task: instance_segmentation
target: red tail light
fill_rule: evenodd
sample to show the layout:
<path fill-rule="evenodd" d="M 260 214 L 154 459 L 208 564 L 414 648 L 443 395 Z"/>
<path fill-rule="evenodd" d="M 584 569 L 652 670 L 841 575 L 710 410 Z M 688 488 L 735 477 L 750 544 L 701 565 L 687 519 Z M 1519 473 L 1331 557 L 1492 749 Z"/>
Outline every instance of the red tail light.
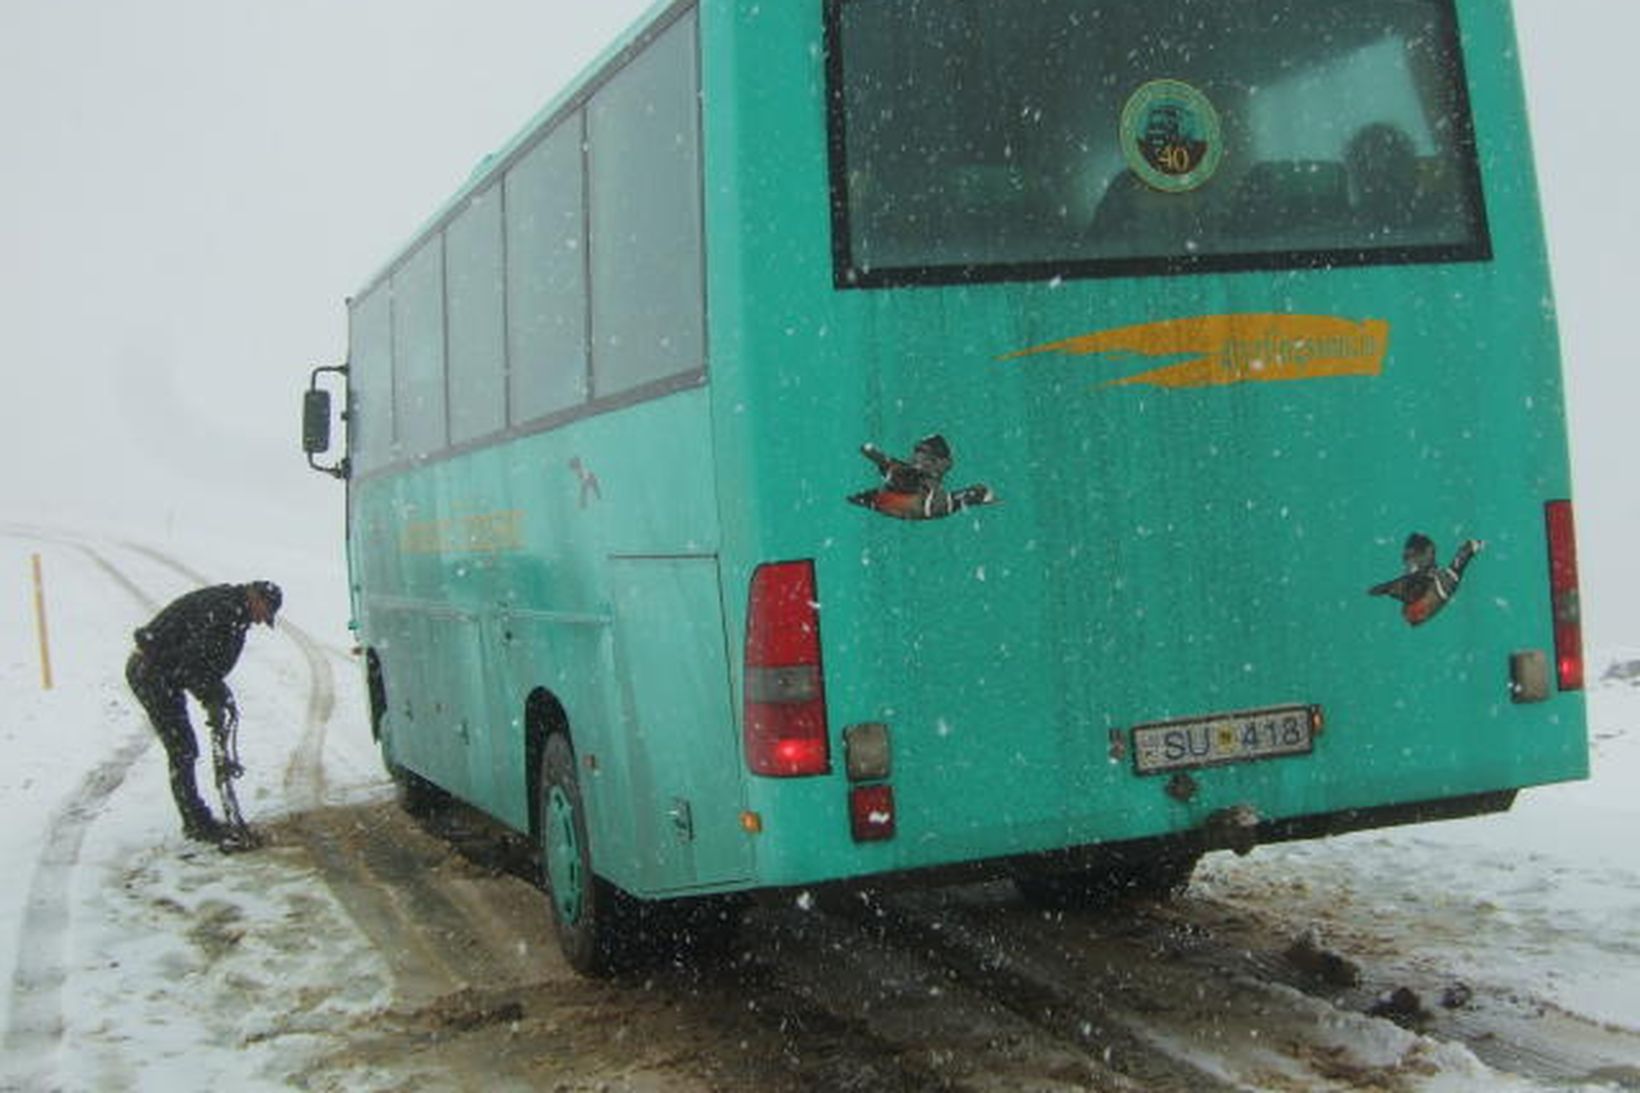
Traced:
<path fill-rule="evenodd" d="M 858 786 L 851 789 L 849 800 L 852 836 L 857 841 L 882 841 L 894 838 L 896 827 L 896 814 L 892 787 L 887 785 Z"/>
<path fill-rule="evenodd" d="M 819 614 L 812 560 L 761 565 L 753 574 L 749 599 L 744 668 L 744 750 L 749 769 L 756 774 L 779 777 L 818 775 L 830 771 L 829 744 L 818 629 Z"/>
<path fill-rule="evenodd" d="M 1573 511 L 1570 501 L 1551 501 L 1545 506 L 1550 563 L 1550 585 L 1558 682 L 1561 691 L 1583 689 L 1584 673 L 1581 619 Z"/>

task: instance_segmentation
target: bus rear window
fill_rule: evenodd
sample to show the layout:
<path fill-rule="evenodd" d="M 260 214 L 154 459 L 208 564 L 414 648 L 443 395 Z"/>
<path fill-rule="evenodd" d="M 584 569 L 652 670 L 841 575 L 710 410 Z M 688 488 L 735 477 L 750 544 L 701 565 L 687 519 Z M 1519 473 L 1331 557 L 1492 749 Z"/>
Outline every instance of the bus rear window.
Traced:
<path fill-rule="evenodd" d="M 853 286 L 1487 259 L 1491 256 L 1452 0 L 1008 0 L 827 0 L 836 283 Z"/>

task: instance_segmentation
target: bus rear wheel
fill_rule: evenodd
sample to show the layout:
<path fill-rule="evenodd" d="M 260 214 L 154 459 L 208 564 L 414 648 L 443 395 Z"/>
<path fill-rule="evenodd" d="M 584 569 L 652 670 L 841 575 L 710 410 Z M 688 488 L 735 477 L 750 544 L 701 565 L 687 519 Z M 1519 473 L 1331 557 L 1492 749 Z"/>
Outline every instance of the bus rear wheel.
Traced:
<path fill-rule="evenodd" d="M 561 950 L 571 967 L 584 975 L 601 976 L 613 972 L 622 944 L 623 894 L 594 874 L 587 835 L 585 810 L 572 749 L 561 732 L 549 737 L 543 750 L 539 783 L 540 805 L 540 836 L 543 871 L 552 915 Z"/>

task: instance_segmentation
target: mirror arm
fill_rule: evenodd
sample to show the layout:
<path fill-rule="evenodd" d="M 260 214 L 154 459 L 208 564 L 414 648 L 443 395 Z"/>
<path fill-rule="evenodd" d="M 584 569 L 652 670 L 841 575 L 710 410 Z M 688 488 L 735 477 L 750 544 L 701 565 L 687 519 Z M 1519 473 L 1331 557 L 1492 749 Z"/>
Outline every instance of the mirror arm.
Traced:
<path fill-rule="evenodd" d="M 346 454 L 335 464 L 328 466 L 319 464 L 314 457 L 316 453 L 310 450 L 305 453 L 310 468 L 339 479 L 349 478 L 351 471 L 351 460 Z M 319 380 L 320 374 L 331 373 L 345 378 L 349 372 L 348 365 L 321 365 L 310 372 L 309 393 L 320 391 Z M 340 416 L 343 423 L 348 420 L 349 415 L 344 408 Z M 325 432 L 328 436 L 328 422 Z"/>
<path fill-rule="evenodd" d="M 316 471 L 327 474 L 338 479 L 345 479 L 350 476 L 351 466 L 349 457 L 343 457 L 337 464 L 328 466 L 318 464 L 311 453 L 306 456 L 310 468 Z"/>

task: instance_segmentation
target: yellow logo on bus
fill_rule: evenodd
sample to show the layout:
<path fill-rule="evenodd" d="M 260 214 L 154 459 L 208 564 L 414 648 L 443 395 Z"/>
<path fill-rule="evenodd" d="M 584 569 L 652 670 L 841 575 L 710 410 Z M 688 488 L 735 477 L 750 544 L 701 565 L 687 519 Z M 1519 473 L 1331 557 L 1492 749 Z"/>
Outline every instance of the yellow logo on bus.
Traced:
<path fill-rule="evenodd" d="M 1023 350 L 1003 358 L 1009 360 L 1053 353 L 1075 356 L 1097 356 L 1112 364 L 1151 363 L 1168 358 L 1181 358 L 1140 372 L 1107 381 L 1104 386 L 1150 385 L 1167 388 L 1198 388 L 1254 382 L 1279 382 L 1353 376 L 1381 376 L 1389 339 L 1389 324 L 1382 320 L 1353 320 L 1331 316 L 1251 313 L 1182 318 L 1101 331 Z"/>
<path fill-rule="evenodd" d="M 399 550 L 406 554 L 492 554 L 518 551 L 524 548 L 523 510 L 501 510 L 440 519 L 411 521 L 403 524 L 399 530 Z"/>

